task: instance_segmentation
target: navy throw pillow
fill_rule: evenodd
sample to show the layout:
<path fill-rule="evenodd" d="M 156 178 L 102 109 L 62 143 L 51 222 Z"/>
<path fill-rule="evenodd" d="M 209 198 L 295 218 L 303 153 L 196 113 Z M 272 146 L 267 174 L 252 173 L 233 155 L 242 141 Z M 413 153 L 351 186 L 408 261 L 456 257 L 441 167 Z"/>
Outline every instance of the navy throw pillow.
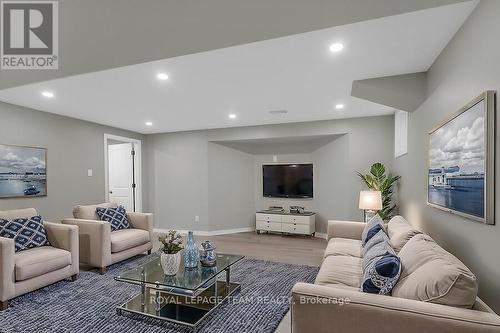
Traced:
<path fill-rule="evenodd" d="M 384 223 L 380 216 L 378 214 L 373 217 L 367 222 L 362 234 L 362 246 L 364 247 L 369 240 L 374 236 L 382 229 L 385 234 L 385 230 Z"/>
<path fill-rule="evenodd" d="M 401 264 L 400 259 L 397 255 L 387 252 L 387 253 L 372 260 L 366 269 L 363 274 L 362 291 L 368 293 L 380 294 L 385 295 L 390 293 L 398 280 L 401 272 Z"/>
<path fill-rule="evenodd" d="M 46 231 L 43 224 L 42 216 L 38 215 L 28 218 L 19 218 L 10 220 L 0 219 L 0 237 L 10 238 L 14 240 L 15 244 L 15 252 L 17 252 L 32 248 L 50 245 L 49 240 L 48 242 Z"/>
<path fill-rule="evenodd" d="M 100 220 L 109 222 L 111 225 L 111 231 L 113 231 L 130 228 L 129 222 L 125 208 L 122 206 L 115 208 L 104 208 L 100 207 L 96 208 L 96 212 Z"/>
<path fill-rule="evenodd" d="M 362 250 L 363 256 L 362 263 L 363 273 L 372 261 L 376 258 L 384 255 L 388 253 L 396 255 L 396 254 L 391 245 L 388 236 L 381 229 L 377 234 L 370 239 Z"/>

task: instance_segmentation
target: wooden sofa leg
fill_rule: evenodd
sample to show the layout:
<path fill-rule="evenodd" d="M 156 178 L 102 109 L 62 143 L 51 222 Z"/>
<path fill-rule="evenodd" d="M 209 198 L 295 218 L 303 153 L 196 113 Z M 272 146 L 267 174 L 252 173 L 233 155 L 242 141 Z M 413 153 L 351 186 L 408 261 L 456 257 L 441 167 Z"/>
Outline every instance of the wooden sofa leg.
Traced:
<path fill-rule="evenodd" d="M 70 277 L 71 282 L 73 282 L 77 280 L 79 276 L 78 274 L 75 274 Z"/>
<path fill-rule="evenodd" d="M 107 270 L 107 267 L 101 267 L 99 270 L 101 275 L 105 274 Z"/>
<path fill-rule="evenodd" d="M 147 253 L 149 256 L 151 254 L 152 250 L 148 250 Z"/>
<path fill-rule="evenodd" d="M 8 301 L 1 301 L 0 304 L 0 311 L 6 310 L 8 307 L 9 306 Z"/>

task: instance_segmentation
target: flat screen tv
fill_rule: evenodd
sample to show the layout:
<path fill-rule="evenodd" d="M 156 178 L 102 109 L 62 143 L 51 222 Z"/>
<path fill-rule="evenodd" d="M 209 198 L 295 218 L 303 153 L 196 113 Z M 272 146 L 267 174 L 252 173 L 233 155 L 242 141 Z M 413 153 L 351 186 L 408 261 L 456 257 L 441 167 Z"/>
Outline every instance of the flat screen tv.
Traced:
<path fill-rule="evenodd" d="M 277 164 L 275 165 L 263 165 L 263 197 L 299 198 L 313 198 L 313 164 Z"/>

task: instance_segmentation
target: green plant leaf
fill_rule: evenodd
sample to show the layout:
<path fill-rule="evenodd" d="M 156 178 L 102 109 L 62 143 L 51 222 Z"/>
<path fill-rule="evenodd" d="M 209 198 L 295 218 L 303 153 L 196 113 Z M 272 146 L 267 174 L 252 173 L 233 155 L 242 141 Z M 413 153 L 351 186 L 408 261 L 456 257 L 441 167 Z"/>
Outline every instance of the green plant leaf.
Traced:
<path fill-rule="evenodd" d="M 386 221 L 390 219 L 397 205 L 391 205 L 392 201 L 393 187 L 401 177 L 399 176 L 386 175 L 386 170 L 385 166 L 381 163 L 378 162 L 373 164 L 370 168 L 370 174 L 364 174 L 357 172 L 358 177 L 360 177 L 364 183 L 369 189 L 381 191 L 382 197 L 382 209 L 378 212 L 382 219 Z"/>

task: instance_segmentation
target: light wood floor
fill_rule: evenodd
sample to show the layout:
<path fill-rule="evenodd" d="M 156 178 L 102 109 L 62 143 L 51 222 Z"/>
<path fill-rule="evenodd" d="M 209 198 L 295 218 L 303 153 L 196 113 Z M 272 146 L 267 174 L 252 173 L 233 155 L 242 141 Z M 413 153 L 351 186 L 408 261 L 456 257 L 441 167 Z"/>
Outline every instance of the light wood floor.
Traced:
<path fill-rule="evenodd" d="M 253 232 L 242 233 L 213 236 L 194 236 L 198 245 L 205 240 L 210 240 L 216 245 L 216 252 L 243 255 L 247 257 L 278 262 L 304 265 L 317 266 L 321 264 L 322 257 L 327 244 L 326 240 L 314 237 L 294 236 L 283 236 L 275 234 L 257 234 Z M 155 237 L 154 250 L 159 247 L 158 237 Z"/>
<path fill-rule="evenodd" d="M 314 266 L 320 266 L 327 243 L 327 241 L 323 239 L 313 237 L 293 236 L 283 236 L 275 234 L 257 234 L 253 232 L 242 233 L 214 236 L 194 236 L 198 245 L 205 240 L 210 240 L 216 245 L 216 252 L 236 254 L 243 255 L 247 257 L 278 262 Z M 290 312 L 288 312 L 281 322 L 275 333 L 291 333 L 291 321 Z M 154 237 L 156 238 L 154 246 L 155 251 L 159 246 L 158 237 Z"/>

